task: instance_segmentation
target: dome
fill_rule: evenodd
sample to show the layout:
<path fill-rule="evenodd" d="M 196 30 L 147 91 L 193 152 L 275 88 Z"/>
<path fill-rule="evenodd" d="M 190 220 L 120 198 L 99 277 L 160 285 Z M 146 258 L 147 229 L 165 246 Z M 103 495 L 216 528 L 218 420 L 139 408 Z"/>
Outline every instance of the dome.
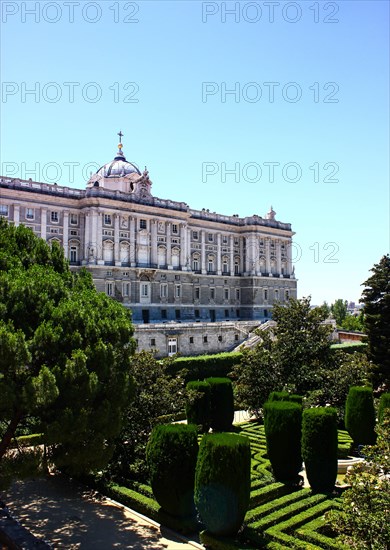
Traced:
<path fill-rule="evenodd" d="M 127 161 L 124 155 L 120 149 L 115 158 L 110 162 L 100 167 L 96 174 L 104 178 L 116 177 L 115 178 L 126 176 L 133 173 L 141 176 L 141 173 L 137 167 L 133 164 Z"/>

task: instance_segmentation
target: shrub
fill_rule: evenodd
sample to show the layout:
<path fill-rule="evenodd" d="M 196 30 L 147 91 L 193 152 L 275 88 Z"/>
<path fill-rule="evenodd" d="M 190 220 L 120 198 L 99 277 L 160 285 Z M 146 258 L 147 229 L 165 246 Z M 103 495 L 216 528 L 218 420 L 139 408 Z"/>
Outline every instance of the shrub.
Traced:
<path fill-rule="evenodd" d="M 337 475 L 337 455 L 338 449 L 337 426 L 337 413 L 335 409 L 330 407 L 321 407 L 317 408 L 306 409 L 303 413 L 302 430 L 302 455 L 305 465 L 307 477 L 311 487 L 314 492 L 328 493 L 333 491 Z"/>
<path fill-rule="evenodd" d="M 227 431 L 231 428 L 234 417 L 234 407 L 233 390 L 231 380 L 228 378 L 209 378 L 205 380 L 210 386 L 210 396 L 211 400 L 210 417 L 210 422 L 211 428 L 215 431 Z"/>
<path fill-rule="evenodd" d="M 201 432 L 208 432 L 210 425 L 210 417 L 211 389 L 209 384 L 204 381 L 189 381 L 186 386 L 190 393 L 187 399 L 186 408 L 187 423 L 197 425 Z"/>
<path fill-rule="evenodd" d="M 194 514 L 194 486 L 195 470 L 198 450 L 197 435 L 197 430 L 195 426 L 180 424 L 174 425 L 160 425 L 155 427 L 152 432 L 146 450 L 146 457 L 150 475 L 151 486 L 155 497 L 162 509 L 173 516 L 188 517 Z"/>
<path fill-rule="evenodd" d="M 352 438 L 355 445 L 367 445 L 374 444 L 376 439 L 375 430 L 375 413 L 372 388 L 363 386 L 352 386 L 349 390 L 346 402 L 345 422 L 345 426 Z"/>
<path fill-rule="evenodd" d="M 289 401 L 297 403 L 301 405 L 303 401 L 303 397 L 299 395 L 293 394 L 288 393 L 290 392 L 283 391 L 279 391 L 281 392 L 273 391 L 275 392 L 271 392 L 269 396 L 268 401 Z"/>
<path fill-rule="evenodd" d="M 201 441 L 196 469 L 195 484 L 195 503 L 205 527 L 213 534 L 223 536 L 232 536 L 237 533 L 243 522 L 250 501 L 250 444 L 249 439 L 243 436 L 231 433 L 218 433 L 216 434 L 205 434 Z"/>
<path fill-rule="evenodd" d="M 185 375 L 186 381 L 199 380 L 209 377 L 227 377 L 236 364 L 240 363 L 242 356 L 241 352 L 225 352 L 220 354 L 208 355 L 204 355 L 192 357 L 181 357 L 177 358 L 167 367 L 167 371 L 170 375 L 175 376 L 184 369 L 187 371 Z"/>
<path fill-rule="evenodd" d="M 296 480 L 302 466 L 301 447 L 301 434 L 302 408 L 299 404 L 287 401 L 270 401 L 265 403 L 264 408 L 264 424 L 267 446 L 267 454 L 272 466 L 273 473 L 277 481 L 292 481 Z"/>
<path fill-rule="evenodd" d="M 384 413 L 386 409 L 390 409 L 390 392 L 389 392 L 382 394 L 380 398 L 378 410 L 378 422 L 381 423 L 384 417 Z"/>

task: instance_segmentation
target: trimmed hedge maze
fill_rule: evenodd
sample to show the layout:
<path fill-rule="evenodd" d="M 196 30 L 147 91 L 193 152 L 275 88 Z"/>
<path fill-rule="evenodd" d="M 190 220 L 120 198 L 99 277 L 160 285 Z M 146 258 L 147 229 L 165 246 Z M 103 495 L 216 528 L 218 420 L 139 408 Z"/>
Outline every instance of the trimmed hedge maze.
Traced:
<path fill-rule="evenodd" d="M 249 508 L 245 518 L 245 527 L 238 539 L 216 538 L 205 532 L 201 533 L 200 539 L 206 547 L 215 550 L 231 550 L 264 548 L 278 550 L 293 548 L 319 550 L 347 550 L 332 535 L 325 525 L 323 517 L 326 511 L 339 507 L 339 499 L 323 494 L 313 495 L 310 489 L 290 487 L 282 483 L 274 482 L 269 461 L 266 457 L 266 443 L 263 425 L 253 422 L 248 422 L 235 427 L 235 431 L 250 438 L 251 447 L 251 488 Z M 113 498 L 125 504 L 167 526 L 184 533 L 193 531 L 194 525 L 176 524 L 169 523 L 162 515 L 149 487 L 138 483 L 134 482 L 125 487 L 110 485 L 108 493 Z M 339 456 L 347 456 L 352 442 L 346 431 L 338 431 Z M 201 526 L 197 525 L 199 531 Z"/>

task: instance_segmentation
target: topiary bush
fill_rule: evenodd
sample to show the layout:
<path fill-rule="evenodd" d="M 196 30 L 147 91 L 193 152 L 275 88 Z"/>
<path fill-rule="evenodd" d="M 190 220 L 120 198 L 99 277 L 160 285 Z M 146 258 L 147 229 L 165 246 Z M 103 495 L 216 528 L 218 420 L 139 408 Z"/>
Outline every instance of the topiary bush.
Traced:
<path fill-rule="evenodd" d="M 197 426 L 181 424 L 172 424 L 168 425 L 158 425 L 152 431 L 146 450 L 146 458 L 150 476 L 150 481 L 154 496 L 164 511 L 171 515 L 184 518 L 194 515 L 194 489 L 195 471 L 198 451 L 197 432 Z"/>
<path fill-rule="evenodd" d="M 273 391 L 275 392 L 271 392 L 269 396 L 268 401 L 289 401 L 297 403 L 301 405 L 302 405 L 303 400 L 303 396 L 302 396 L 295 394 L 290 394 L 289 392 L 283 391 Z"/>
<path fill-rule="evenodd" d="M 186 412 L 187 422 L 198 426 L 199 431 L 204 432 L 208 432 L 210 425 L 210 415 L 211 393 L 210 385 L 204 381 L 189 381 L 186 387 L 189 392 L 186 405 Z"/>
<path fill-rule="evenodd" d="M 337 458 L 338 448 L 337 425 L 337 414 L 336 409 L 329 407 L 319 407 L 304 410 L 302 421 L 302 457 L 305 463 L 306 474 L 313 492 L 326 493 L 332 492 L 334 488 L 337 476 Z"/>
<path fill-rule="evenodd" d="M 277 481 L 291 482 L 296 481 L 302 466 L 301 447 L 301 437 L 302 407 L 297 403 L 286 401 L 269 401 L 264 404 L 264 425 L 267 447 L 267 455 L 271 463 L 274 476 Z"/>
<path fill-rule="evenodd" d="M 208 378 L 205 380 L 210 386 L 210 396 L 211 400 L 210 413 L 210 424 L 213 431 L 230 431 L 234 417 L 234 403 L 232 383 L 229 378 Z"/>
<path fill-rule="evenodd" d="M 375 427 L 375 412 L 373 398 L 373 392 L 371 387 L 359 386 L 352 386 L 349 390 L 346 402 L 345 419 L 345 426 L 353 440 L 355 446 L 360 445 L 369 445 L 374 444 L 376 440 Z"/>
<path fill-rule="evenodd" d="M 380 398 L 378 410 L 378 422 L 381 423 L 384 417 L 384 413 L 386 409 L 390 409 L 390 394 L 388 391 L 387 393 L 383 393 Z"/>
<path fill-rule="evenodd" d="M 195 503 L 201 518 L 207 529 L 210 533 L 220 536 L 235 536 L 242 524 L 250 501 L 250 466 L 251 462 L 250 443 L 247 437 L 231 433 L 214 433 L 204 435 L 201 441 L 196 469 L 195 482 Z"/>

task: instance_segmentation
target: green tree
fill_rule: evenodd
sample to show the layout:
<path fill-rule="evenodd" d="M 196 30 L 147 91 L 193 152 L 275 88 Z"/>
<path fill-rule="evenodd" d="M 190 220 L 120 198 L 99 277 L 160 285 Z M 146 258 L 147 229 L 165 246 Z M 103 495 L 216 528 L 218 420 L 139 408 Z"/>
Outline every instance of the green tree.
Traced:
<path fill-rule="evenodd" d="M 59 246 L 49 246 L 25 227 L 8 226 L 5 221 L 0 221 L 0 391 L 2 398 L 0 405 L 1 434 L 0 459 L 4 458 L 10 443 L 16 433 L 33 415 L 48 447 L 48 456 L 60 467 L 72 473 L 87 472 L 103 466 L 112 455 L 115 439 L 119 432 L 124 405 L 128 402 L 131 388 L 130 361 L 134 348 L 130 313 L 118 303 L 95 290 L 91 276 L 85 270 L 79 274 L 72 274 Z"/>
<path fill-rule="evenodd" d="M 343 493 L 341 511 L 333 511 L 326 514 L 326 520 L 340 537 L 343 543 L 350 548 L 361 550 L 367 549 L 374 550 L 387 550 L 390 546 L 390 417 L 388 412 L 382 423 L 377 426 L 377 445 L 369 447 L 365 447 L 363 451 L 366 461 L 353 467 L 352 472 L 346 475 L 351 488 Z"/>
<path fill-rule="evenodd" d="M 341 329 L 342 328 L 349 331 L 363 332 L 364 330 L 364 316 L 362 311 L 358 316 L 347 314 L 343 321 L 341 325 Z"/>
<path fill-rule="evenodd" d="M 122 430 L 118 438 L 114 455 L 109 465 L 107 474 L 118 479 L 135 478 L 142 481 L 147 481 L 148 475 L 145 459 L 146 447 L 150 434 L 154 426 L 168 421 L 167 416 L 184 410 L 186 401 L 185 382 L 180 373 L 173 377 L 166 373 L 174 360 L 170 358 L 157 360 L 151 352 L 142 351 L 133 356 L 131 363 L 131 372 L 135 386 L 132 399 L 126 409 Z"/>
<path fill-rule="evenodd" d="M 337 325 L 338 326 L 342 326 L 343 322 L 347 315 L 347 310 L 348 304 L 347 300 L 337 299 L 334 304 L 332 304 L 330 308 L 333 316 L 336 321 Z"/>
<path fill-rule="evenodd" d="M 383 384 L 390 388 L 390 255 L 385 255 L 371 270 L 373 275 L 364 282 L 365 289 L 363 291 L 361 301 L 364 305 L 365 324 L 366 332 L 368 339 L 368 353 L 369 359 L 374 363 L 374 380 L 377 385 Z"/>

